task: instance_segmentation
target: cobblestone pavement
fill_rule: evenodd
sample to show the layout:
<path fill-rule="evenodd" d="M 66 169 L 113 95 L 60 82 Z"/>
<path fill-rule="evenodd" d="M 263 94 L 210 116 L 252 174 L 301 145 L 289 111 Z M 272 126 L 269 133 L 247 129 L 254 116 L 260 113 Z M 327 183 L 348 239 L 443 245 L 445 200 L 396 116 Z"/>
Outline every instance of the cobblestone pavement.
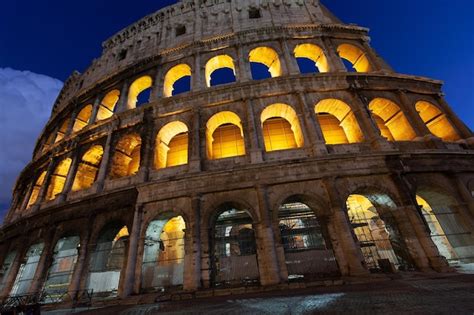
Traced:
<path fill-rule="evenodd" d="M 395 280 L 361 284 L 322 288 L 316 288 L 287 292 L 276 292 L 261 293 L 257 295 L 246 295 L 232 296 L 176 302 L 170 302 L 151 305 L 144 305 L 129 307 L 110 307 L 106 309 L 98 309 L 80 313 L 99 315 L 103 314 L 130 315 L 177 314 L 268 314 L 276 315 L 283 314 L 427 314 L 474 314 L 474 275 L 452 275 L 448 276 L 406 278 Z"/>

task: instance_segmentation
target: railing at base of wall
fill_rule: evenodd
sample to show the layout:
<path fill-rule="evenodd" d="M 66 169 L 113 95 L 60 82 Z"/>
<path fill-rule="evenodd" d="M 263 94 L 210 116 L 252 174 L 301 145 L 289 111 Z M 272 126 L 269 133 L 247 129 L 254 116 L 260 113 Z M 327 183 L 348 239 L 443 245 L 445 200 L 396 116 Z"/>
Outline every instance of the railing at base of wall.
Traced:
<path fill-rule="evenodd" d="M 0 301 L 0 314 L 16 314 L 20 312 L 24 312 L 34 314 L 39 314 L 40 306 L 55 304 L 63 302 L 71 302 L 73 307 L 80 306 L 91 306 L 93 295 L 93 290 L 83 290 L 81 291 L 44 291 L 34 294 L 13 296 L 5 298 L 4 300 Z"/>

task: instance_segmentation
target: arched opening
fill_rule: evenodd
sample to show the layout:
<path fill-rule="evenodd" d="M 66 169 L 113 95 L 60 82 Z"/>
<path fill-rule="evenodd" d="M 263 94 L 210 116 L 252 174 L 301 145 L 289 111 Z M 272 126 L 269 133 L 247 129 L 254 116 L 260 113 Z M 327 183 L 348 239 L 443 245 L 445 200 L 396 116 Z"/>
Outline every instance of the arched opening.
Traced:
<path fill-rule="evenodd" d="M 99 106 L 97 114 L 97 121 L 104 120 L 109 118 L 113 116 L 117 102 L 119 101 L 120 95 L 120 91 L 118 90 L 113 90 L 109 92 L 108 92 L 102 100 Z"/>
<path fill-rule="evenodd" d="M 235 72 L 235 67 L 233 59 L 227 55 L 219 55 L 210 59 L 207 63 L 205 69 L 205 74 L 207 86 L 210 87 L 222 84 L 230 83 L 236 81 Z"/>
<path fill-rule="evenodd" d="M 99 145 L 94 145 L 83 155 L 81 160 L 78 166 L 74 181 L 72 187 L 72 191 L 77 191 L 89 188 L 92 186 L 96 179 L 103 154 L 103 147 Z"/>
<path fill-rule="evenodd" d="M 282 75 L 281 65 L 278 54 L 274 49 L 267 47 L 259 47 L 252 50 L 249 54 L 249 59 L 251 67 L 252 76 L 254 80 L 264 79 L 278 77 Z"/>
<path fill-rule="evenodd" d="M 88 290 L 93 290 L 94 293 L 100 293 L 104 295 L 116 295 L 118 290 L 121 272 L 125 262 L 128 249 L 128 244 L 129 232 L 127 227 L 119 223 L 112 223 L 103 228 L 100 233 L 91 256 L 89 267 L 89 274 L 86 286 Z"/>
<path fill-rule="evenodd" d="M 298 148 L 304 146 L 304 139 L 297 114 L 296 113 L 293 108 L 285 104 L 273 104 L 264 109 L 261 114 L 261 120 L 266 152 Z"/>
<path fill-rule="evenodd" d="M 186 227 L 184 219 L 180 216 L 171 217 L 166 215 L 164 218 L 152 221 L 147 228 L 145 239 L 142 269 L 142 289 L 155 290 L 162 288 L 167 288 L 183 285 L 184 260 L 185 250 L 185 231 Z"/>
<path fill-rule="evenodd" d="M 416 109 L 425 124 L 431 133 L 445 141 L 456 141 L 460 139 L 460 137 L 457 133 L 449 120 L 446 115 L 447 114 L 442 113 L 440 109 L 434 105 L 428 102 L 424 101 L 420 101 L 416 103 Z"/>
<path fill-rule="evenodd" d="M 313 279 L 329 276 L 339 275 L 339 270 L 331 245 L 330 237 L 325 224 L 317 218 L 313 210 L 305 204 L 301 202 L 299 198 L 290 198 L 283 203 L 279 208 L 278 212 L 279 228 L 284 251 L 289 280 L 306 279 L 304 280 Z"/>
<path fill-rule="evenodd" d="M 37 200 L 42 186 L 43 186 L 46 175 L 46 171 L 43 171 L 37 178 L 37 179 L 33 187 L 27 204 L 27 208 L 28 208 L 34 204 L 35 204 Z"/>
<path fill-rule="evenodd" d="M 338 47 L 337 51 L 340 57 L 344 61 L 348 61 L 345 64 L 348 71 L 353 72 L 371 72 L 371 66 L 369 61 L 365 53 L 359 48 L 353 45 L 347 44 L 343 44 Z"/>
<path fill-rule="evenodd" d="M 188 162 L 188 127 L 183 123 L 179 121 L 171 122 L 164 126 L 159 132 L 156 139 L 155 158 L 155 167 L 158 169 L 187 164 Z"/>
<path fill-rule="evenodd" d="M 404 270 L 411 268 L 410 257 L 401 237 L 391 211 L 397 210 L 395 204 L 390 197 L 384 194 L 374 193 L 366 194 L 351 194 L 346 201 L 349 220 L 360 246 L 367 268 L 372 272 L 384 271 L 385 272 L 392 272 L 399 269 Z"/>
<path fill-rule="evenodd" d="M 425 187 L 423 187 L 417 191 L 416 200 L 422 211 L 423 216 L 430 232 L 431 238 L 437 247 L 441 255 L 445 257 L 450 265 L 456 268 L 460 271 L 469 270 L 472 272 L 474 265 L 474 238 L 471 232 L 460 215 L 461 207 L 454 198 L 442 192 Z"/>
<path fill-rule="evenodd" d="M 141 137 L 135 133 L 124 135 L 116 145 L 113 156 L 112 161 L 109 177 L 113 179 L 135 175 L 138 172 L 140 165 Z"/>
<path fill-rule="evenodd" d="M 215 287 L 259 283 L 259 271 L 257 261 L 257 248 L 252 219 L 246 210 L 242 209 L 237 209 L 231 205 L 225 205 L 219 208 L 216 221 L 212 224 L 211 237 L 211 282 Z"/>
<path fill-rule="evenodd" d="M 62 237 L 56 244 L 54 251 L 52 263 L 49 269 L 47 278 L 46 279 L 43 290 L 47 294 L 47 298 L 45 302 L 58 302 L 58 299 L 62 300 L 69 287 L 77 260 L 78 256 L 78 249 L 80 240 L 79 236 Z"/>
<path fill-rule="evenodd" d="M 49 179 L 49 183 L 46 195 L 46 200 L 52 200 L 56 198 L 56 196 L 62 192 L 64 188 L 64 186 L 72 161 L 69 157 L 61 161 L 57 166 L 55 170 Z"/>
<path fill-rule="evenodd" d="M 35 274 L 44 248 L 44 243 L 38 243 L 29 247 L 29 248 L 20 264 L 15 280 L 10 292 L 10 296 L 19 296 L 27 294 L 34 279 Z"/>
<path fill-rule="evenodd" d="M 149 102 L 151 90 L 151 88 L 153 81 L 150 76 L 144 76 L 135 80 L 130 86 L 129 90 L 127 108 L 132 109 L 140 106 Z"/>
<path fill-rule="evenodd" d="M 55 138 L 54 143 L 56 143 L 62 140 L 65 136 L 68 130 L 70 119 L 65 119 L 58 130 Z"/>
<path fill-rule="evenodd" d="M 186 64 L 180 64 L 171 68 L 166 74 L 164 80 L 164 88 L 163 93 L 164 97 L 168 97 L 189 91 L 190 91 L 191 87 L 191 67 Z"/>
<path fill-rule="evenodd" d="M 330 71 L 329 64 L 324 52 L 320 47 L 313 44 L 309 44 L 301 44 L 296 46 L 294 50 L 294 55 L 296 59 L 301 73 L 324 73 Z"/>
<path fill-rule="evenodd" d="M 349 105 L 337 99 L 324 99 L 315 106 L 315 112 L 326 143 L 330 145 L 339 144 L 355 143 L 363 141 L 363 135 L 356 118 Z"/>
<path fill-rule="evenodd" d="M 242 123 L 238 115 L 229 111 L 225 111 L 213 115 L 208 121 L 206 125 L 207 154 L 209 159 L 218 159 L 239 156 L 245 155 L 245 148 Z"/>
<path fill-rule="evenodd" d="M 89 123 L 91 116 L 93 107 L 91 106 L 93 105 L 88 105 L 84 107 L 83 107 L 79 113 L 77 115 L 74 121 L 73 130 L 73 132 L 77 132 L 81 130 L 86 127 Z"/>
<path fill-rule="evenodd" d="M 412 140 L 417 136 L 406 117 L 397 104 L 387 99 L 377 98 L 370 102 L 369 107 L 374 117 L 383 137 L 390 141 L 408 141 Z"/>
<path fill-rule="evenodd" d="M 12 269 L 13 264 L 17 254 L 16 250 L 15 250 L 8 252 L 8 253 L 4 259 L 0 271 L 1 269 L 0 276 L 0 294 L 2 293 L 6 286 Z"/>

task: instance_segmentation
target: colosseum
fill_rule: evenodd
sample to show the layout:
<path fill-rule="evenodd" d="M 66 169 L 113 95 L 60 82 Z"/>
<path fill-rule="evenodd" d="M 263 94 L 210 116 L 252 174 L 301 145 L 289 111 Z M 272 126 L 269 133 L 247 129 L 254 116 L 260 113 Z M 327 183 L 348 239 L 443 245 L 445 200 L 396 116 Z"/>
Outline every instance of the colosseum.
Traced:
<path fill-rule="evenodd" d="M 82 73 L 74 72 L 66 82 L 39 137 L 30 162 L 21 173 L 14 188 L 12 206 L 0 231 L 0 298 L 30 297 L 59 307 L 73 303 L 88 295 L 94 301 L 126 300 L 138 296 L 204 296 L 231 288 L 243 293 L 274 286 L 338 282 L 398 272 L 453 272 L 474 263 L 474 135 L 444 100 L 441 81 L 397 73 L 371 48 L 368 28 L 344 24 L 317 0 L 182 0 L 145 17 L 103 42 L 103 53 Z"/>

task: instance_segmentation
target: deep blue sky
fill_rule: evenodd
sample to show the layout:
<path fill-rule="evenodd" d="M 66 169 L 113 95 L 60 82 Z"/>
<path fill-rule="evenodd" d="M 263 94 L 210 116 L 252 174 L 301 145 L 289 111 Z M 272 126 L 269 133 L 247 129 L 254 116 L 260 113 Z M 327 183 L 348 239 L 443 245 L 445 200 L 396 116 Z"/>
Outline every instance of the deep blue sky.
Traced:
<path fill-rule="evenodd" d="M 474 20 L 472 16 L 474 0 L 399 0 L 395 1 L 363 0 L 354 1 L 344 0 L 323 0 L 324 4 L 346 23 L 353 23 L 371 28 L 372 44 L 381 56 L 399 72 L 420 75 L 444 80 L 447 99 L 457 112 L 472 129 L 474 125 L 474 59 L 472 55 L 474 48 Z M 4 2 L 0 14 L 0 67 L 10 67 L 20 70 L 28 70 L 57 78 L 64 81 L 71 72 L 76 69 L 80 71 L 86 68 L 92 59 L 100 55 L 102 42 L 117 31 L 144 16 L 175 1 L 169 0 L 145 0 L 123 1 L 88 0 L 76 1 L 52 0 L 44 1 L 24 0 Z"/>
<path fill-rule="evenodd" d="M 393 1 L 371 0 L 321 0 L 344 22 L 357 24 L 371 29 L 372 45 L 383 58 L 398 72 L 429 77 L 446 81 L 444 89 L 448 101 L 470 128 L 474 129 L 474 23 L 472 16 L 474 0 L 401 0 Z M 163 7 L 176 1 L 170 0 L 142 0 L 126 1 L 84 0 L 80 1 L 50 0 L 46 1 L 30 0 L 2 1 L 0 13 L 0 69 L 9 67 L 18 70 L 28 70 L 64 81 L 75 70 L 83 71 L 93 59 L 100 56 L 102 42 L 122 28 Z M 30 110 L 41 109 L 41 119 L 46 120 L 49 113 L 49 98 L 43 97 L 43 104 L 31 97 L 32 89 L 21 95 L 22 83 L 37 88 L 38 82 L 54 87 L 49 78 L 38 79 L 31 73 L 13 73 L 7 69 L 2 73 L 9 75 L 2 80 L 7 83 L 3 88 L 12 99 L 29 102 Z M 12 143 L 16 143 L 18 155 L 8 156 L 22 165 L 28 162 L 33 143 L 28 146 L 13 136 L 17 133 L 36 140 L 39 130 L 32 131 L 33 137 L 25 131 L 30 124 L 11 119 L 5 123 L 8 111 L 24 112 L 24 107 L 12 108 L 8 98 L 0 97 L 0 129 Z M 15 169 L 10 164 L 1 162 L 0 175 L 9 173 L 11 184 L 2 179 L 4 186 L 12 187 L 14 174 L 18 174 L 22 166 Z M 0 222 L 2 213 L 8 206 L 7 196 L 0 199 Z M 57 82 L 55 91 L 51 90 L 48 95 L 54 97 L 61 82 Z M 1 137 L 1 146 L 3 151 L 7 142 Z M 43 95 L 38 90 L 35 95 Z M 34 85 L 30 78 L 35 78 Z M 17 130 L 9 129 L 11 125 Z M 0 71 L 0 84 L 2 79 Z"/>

